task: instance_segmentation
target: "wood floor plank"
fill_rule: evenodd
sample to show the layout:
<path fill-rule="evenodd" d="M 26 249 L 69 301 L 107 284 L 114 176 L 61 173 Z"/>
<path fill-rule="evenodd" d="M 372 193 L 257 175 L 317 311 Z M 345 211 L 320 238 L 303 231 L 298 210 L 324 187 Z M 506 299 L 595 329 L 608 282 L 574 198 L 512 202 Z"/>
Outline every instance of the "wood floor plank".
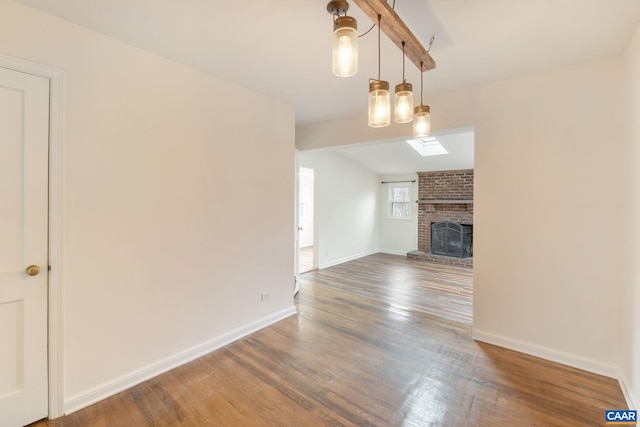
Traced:
<path fill-rule="evenodd" d="M 418 295 L 426 296 L 425 288 L 457 290 L 462 295 L 470 291 L 470 274 L 441 267 L 426 267 L 427 272 L 400 257 L 380 254 L 304 275 L 296 302 L 299 313 L 192 362 L 63 418 L 35 423 L 36 427 L 137 426 L 535 426 L 602 426 L 605 409 L 627 408 L 620 389 L 615 380 L 472 340 L 469 325 L 439 316 L 430 309 L 433 302 L 410 301 Z"/>
<path fill-rule="evenodd" d="M 369 257 L 365 257 L 324 270 L 315 276 L 318 283 L 339 288 L 345 288 L 364 296 L 382 299 L 399 308 L 415 310 L 467 324 L 472 324 L 473 271 L 469 269 L 432 264 L 421 261 L 412 260 L 396 255 L 376 254 Z"/>
<path fill-rule="evenodd" d="M 313 270 L 313 246 L 308 246 L 306 247 L 299 248 L 298 259 L 299 273 L 304 273 Z"/>

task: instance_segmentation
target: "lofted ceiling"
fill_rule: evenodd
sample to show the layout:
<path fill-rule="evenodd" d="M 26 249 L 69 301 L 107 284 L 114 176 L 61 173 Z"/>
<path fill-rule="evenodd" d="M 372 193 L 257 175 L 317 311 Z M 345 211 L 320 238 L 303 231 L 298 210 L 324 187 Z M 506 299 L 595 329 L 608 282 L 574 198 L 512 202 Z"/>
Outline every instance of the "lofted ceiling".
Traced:
<path fill-rule="evenodd" d="M 17 0 L 22 3 L 39 9 L 133 45 L 222 78 L 287 101 L 295 106 L 297 124 L 319 122 L 362 112 L 366 107 L 369 78 L 377 75 L 376 30 L 360 39 L 360 69 L 356 77 L 339 78 L 330 74 L 332 17 L 326 12 L 327 0 L 299 0 L 283 2 L 264 0 L 225 1 L 211 0 Z M 388 0 L 425 47 L 431 36 L 436 35 L 431 53 L 437 64 L 437 69 L 425 73 L 425 104 L 431 94 L 516 76 L 621 52 L 640 17 L 640 0 Z M 382 79 L 390 82 L 392 88 L 402 80 L 402 52 L 383 35 L 382 40 Z M 371 21 L 351 2 L 350 14 L 358 19 L 361 33 L 371 25 Z M 419 74 L 416 67 L 407 61 L 407 81 L 414 83 L 414 91 L 419 91 Z"/>
<path fill-rule="evenodd" d="M 331 74 L 331 43 L 332 17 L 326 11 L 327 0 L 299 0 L 284 2 L 265 0 L 225 1 L 211 0 L 17 0 L 22 3 L 218 77 L 286 101 L 295 106 L 297 126 L 366 112 L 369 79 L 377 76 L 377 39 L 375 30 L 360 39 L 358 75 L 339 79 Z M 640 18 L 640 0 L 387 0 L 426 48 L 432 35 L 436 39 L 430 52 L 437 65 L 437 69 L 424 73 L 426 105 L 430 95 L 527 74 L 592 59 L 618 54 L 623 50 Z M 334 148 L 337 152 L 380 174 L 388 174 L 473 167 L 473 132 L 464 131 L 457 135 L 440 135 L 450 155 L 421 158 L 403 141 L 380 141 L 376 143 Z M 391 88 L 402 81 L 402 53 L 383 33 L 381 46 L 382 80 L 389 80 Z M 365 31 L 373 24 L 351 1 L 349 13 L 358 20 L 360 33 Z M 407 81 L 413 84 L 419 102 L 420 73 L 411 62 L 407 60 Z"/>

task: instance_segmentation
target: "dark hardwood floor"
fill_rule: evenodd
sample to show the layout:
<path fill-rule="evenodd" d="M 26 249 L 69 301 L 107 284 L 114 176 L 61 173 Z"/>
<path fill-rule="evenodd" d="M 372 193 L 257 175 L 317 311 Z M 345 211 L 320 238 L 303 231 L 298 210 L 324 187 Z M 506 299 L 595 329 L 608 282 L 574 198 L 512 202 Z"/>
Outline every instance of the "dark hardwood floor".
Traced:
<path fill-rule="evenodd" d="M 602 426 L 605 409 L 627 408 L 619 387 L 615 380 L 471 340 L 469 325 L 435 316 L 409 304 L 398 304 L 398 297 L 407 302 L 416 289 L 407 278 L 415 274 L 404 258 L 378 254 L 338 266 L 305 274 L 296 301 L 299 313 L 197 360 L 61 419 L 38 422 L 39 426 L 334 426 Z M 400 287 L 402 292 L 393 292 L 392 287 Z"/>

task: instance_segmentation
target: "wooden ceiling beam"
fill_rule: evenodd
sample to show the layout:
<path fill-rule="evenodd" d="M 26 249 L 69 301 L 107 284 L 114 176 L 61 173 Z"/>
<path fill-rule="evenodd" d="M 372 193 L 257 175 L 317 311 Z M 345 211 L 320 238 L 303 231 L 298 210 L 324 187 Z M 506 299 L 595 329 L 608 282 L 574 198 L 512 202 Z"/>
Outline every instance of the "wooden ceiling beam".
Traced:
<path fill-rule="evenodd" d="M 405 55 L 422 71 L 428 71 L 436 68 L 436 63 L 424 47 L 414 35 L 387 1 L 383 0 L 353 0 L 358 7 L 377 25 L 378 23 L 378 15 L 382 16 L 380 28 L 401 50 L 403 40 L 405 43 Z M 423 64 L 421 69 L 421 63 Z"/>

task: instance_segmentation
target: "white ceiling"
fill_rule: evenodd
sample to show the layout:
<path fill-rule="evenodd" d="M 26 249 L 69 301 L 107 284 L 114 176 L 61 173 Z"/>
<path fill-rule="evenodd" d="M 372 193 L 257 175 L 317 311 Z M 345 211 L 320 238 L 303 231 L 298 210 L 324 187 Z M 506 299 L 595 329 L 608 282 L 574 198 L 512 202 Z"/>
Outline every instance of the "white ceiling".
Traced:
<path fill-rule="evenodd" d="M 326 11 L 327 0 L 296 0 L 292 1 L 254 0 L 232 1 L 202 0 L 18 0 L 24 3 L 136 46 L 188 65 L 219 77 L 291 102 L 295 106 L 297 124 L 322 121 L 363 111 L 366 107 L 369 78 L 377 76 L 376 30 L 360 39 L 360 71 L 355 77 L 335 78 L 330 71 L 332 18 Z M 436 39 L 431 52 L 438 68 L 425 74 L 425 104 L 429 94 L 502 79 L 621 52 L 640 16 L 640 0 L 395 0 L 397 12 L 425 46 L 433 33 Z M 389 80 L 392 87 L 402 80 L 402 56 L 400 50 L 382 35 L 382 79 Z M 363 32 L 372 22 L 351 2 L 350 14 L 358 19 L 359 29 Z M 407 79 L 419 90 L 419 72 L 408 62 Z"/>
<path fill-rule="evenodd" d="M 213 0 L 17 0 L 22 3 L 45 11 L 143 49 L 150 51 L 218 77 L 284 100 L 295 106 L 297 124 L 319 122 L 363 112 L 367 107 L 368 79 L 377 76 L 376 30 L 360 39 L 360 69 L 356 77 L 338 78 L 331 74 L 331 42 L 332 18 L 326 11 L 327 0 L 299 0 L 283 2 L 270 0 L 223 1 Z M 433 34 L 436 40 L 430 53 L 437 63 L 437 69 L 425 73 L 425 105 L 429 95 L 526 74 L 621 52 L 640 18 L 640 0 L 395 0 L 395 10 L 425 46 Z M 399 167 L 381 164 L 382 158 L 398 160 L 408 155 L 406 142 L 394 144 L 376 144 L 370 147 L 347 147 L 340 150 L 345 155 L 359 160 L 370 159 L 369 168 L 379 173 L 401 172 Z M 382 35 L 382 78 L 394 86 L 402 80 L 402 52 Z M 351 2 L 350 15 L 356 17 L 361 32 L 370 27 L 371 21 Z M 420 73 L 407 61 L 407 81 L 413 83 L 415 92 L 419 92 Z M 467 153 L 459 155 L 461 164 L 470 159 Z M 443 159 L 432 158 L 432 163 Z"/>
<path fill-rule="evenodd" d="M 474 169 L 474 131 L 469 129 L 461 129 L 453 132 L 434 134 L 442 146 L 447 150 L 448 154 L 424 157 L 417 153 L 405 140 L 395 141 L 388 141 L 335 147 L 330 150 L 346 157 L 358 164 L 380 175 L 391 175 L 413 173 L 420 171 L 451 170 L 462 169 Z"/>

